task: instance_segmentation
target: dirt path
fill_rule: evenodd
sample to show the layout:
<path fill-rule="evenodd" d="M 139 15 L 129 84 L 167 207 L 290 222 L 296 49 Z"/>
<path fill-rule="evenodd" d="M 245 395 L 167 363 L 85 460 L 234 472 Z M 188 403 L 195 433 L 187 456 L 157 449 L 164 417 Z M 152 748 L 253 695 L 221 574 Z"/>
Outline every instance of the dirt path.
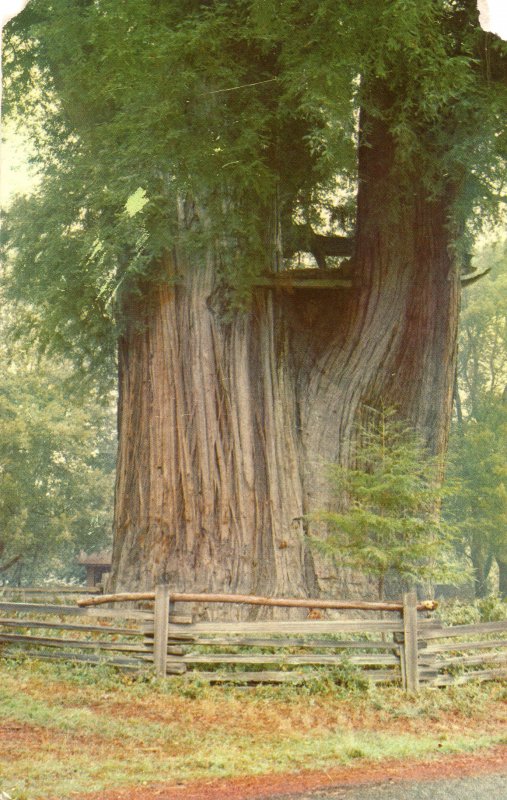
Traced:
<path fill-rule="evenodd" d="M 376 800 L 408 800 L 426 797 L 432 800 L 451 800 L 450 787 L 454 784 L 458 792 L 455 796 L 461 800 L 483 800 L 481 794 L 473 793 L 481 783 L 473 780 L 478 777 L 484 777 L 484 800 L 505 800 L 507 794 L 499 794 L 498 787 L 507 783 L 507 746 L 500 746 L 486 752 L 438 758 L 430 761 L 386 762 L 379 764 L 363 763 L 354 767 L 346 767 L 320 772 L 307 771 L 296 774 L 249 777 L 231 780 L 223 779 L 176 785 L 156 785 L 149 787 L 133 787 L 127 790 L 96 793 L 78 796 L 75 800 L 276 800 L 309 800 L 313 798 L 334 798 Z M 413 794 L 414 781 L 423 782 Z M 462 782 L 468 778 L 468 787 Z M 439 782 L 446 778 L 445 786 Z M 492 781 L 495 787 L 487 787 Z M 467 794 L 469 787 L 473 794 Z"/>
<path fill-rule="evenodd" d="M 489 774 L 473 777 L 423 782 L 395 782 L 358 787 L 349 787 L 330 791 L 324 790 L 318 790 L 309 794 L 290 795 L 278 798 L 278 800 L 507 800 L 507 772 L 503 774 Z"/>

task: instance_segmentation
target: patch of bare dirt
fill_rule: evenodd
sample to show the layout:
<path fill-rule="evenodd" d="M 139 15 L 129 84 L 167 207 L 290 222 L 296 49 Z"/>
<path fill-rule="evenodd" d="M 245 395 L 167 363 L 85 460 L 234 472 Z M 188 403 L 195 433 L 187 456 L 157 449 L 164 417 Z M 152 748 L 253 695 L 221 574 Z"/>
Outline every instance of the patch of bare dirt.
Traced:
<path fill-rule="evenodd" d="M 40 752 L 64 758 L 70 758 L 74 755 L 80 755 L 85 747 L 92 758 L 94 754 L 99 754 L 101 745 L 106 747 L 108 742 L 101 742 L 100 738 L 90 743 L 89 738 L 74 731 L 64 731 L 49 727 L 34 725 L 13 720 L 5 719 L 0 724 L 0 763 L 8 761 L 18 761 Z"/>
<path fill-rule="evenodd" d="M 2 759 L 8 760 L 18 757 L 19 752 L 29 747 L 43 747 L 48 744 L 51 736 L 48 730 L 41 727 L 37 727 L 15 721 L 6 720 L 1 723 L 0 730 L 0 751 Z"/>

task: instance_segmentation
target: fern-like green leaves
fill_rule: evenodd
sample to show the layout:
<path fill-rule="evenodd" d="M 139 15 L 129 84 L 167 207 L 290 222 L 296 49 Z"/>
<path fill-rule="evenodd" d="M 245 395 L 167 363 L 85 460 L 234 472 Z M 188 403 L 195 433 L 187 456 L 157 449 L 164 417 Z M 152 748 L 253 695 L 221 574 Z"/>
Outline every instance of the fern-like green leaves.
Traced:
<path fill-rule="evenodd" d="M 329 466 L 329 476 L 334 508 L 316 513 L 312 518 L 326 525 L 327 532 L 323 537 L 312 536 L 313 546 L 338 565 L 351 567 L 377 579 L 381 595 L 388 577 L 393 577 L 407 585 L 424 584 L 435 581 L 455 581 L 464 577 L 453 548 L 455 532 L 440 516 L 439 508 L 443 494 L 439 463 L 429 455 L 416 432 L 397 419 L 392 409 L 381 409 L 368 424 L 357 430 L 356 448 L 352 467 Z"/>

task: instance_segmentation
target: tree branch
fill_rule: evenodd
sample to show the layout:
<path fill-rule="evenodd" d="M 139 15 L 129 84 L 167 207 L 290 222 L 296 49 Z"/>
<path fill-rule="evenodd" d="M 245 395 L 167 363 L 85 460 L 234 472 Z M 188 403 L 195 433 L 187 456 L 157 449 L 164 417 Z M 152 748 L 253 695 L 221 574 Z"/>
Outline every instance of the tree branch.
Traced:
<path fill-rule="evenodd" d="M 326 256 L 337 257 L 349 257 L 353 255 L 354 247 L 354 241 L 352 237 L 318 234 L 314 232 L 310 225 L 294 225 L 289 228 L 284 238 L 284 257 L 290 257 L 299 251 L 312 253 L 320 269 L 326 269 Z"/>
<path fill-rule="evenodd" d="M 13 566 L 21 560 L 22 556 L 23 555 L 19 554 L 3 564 L 4 565 L 0 565 L 0 573 L 7 571 L 9 568 Z"/>
<path fill-rule="evenodd" d="M 467 275 L 464 275 L 460 278 L 461 286 L 468 286 L 476 282 L 485 276 L 490 272 L 491 272 L 491 268 L 487 268 L 486 270 L 481 271 L 479 270 Z"/>

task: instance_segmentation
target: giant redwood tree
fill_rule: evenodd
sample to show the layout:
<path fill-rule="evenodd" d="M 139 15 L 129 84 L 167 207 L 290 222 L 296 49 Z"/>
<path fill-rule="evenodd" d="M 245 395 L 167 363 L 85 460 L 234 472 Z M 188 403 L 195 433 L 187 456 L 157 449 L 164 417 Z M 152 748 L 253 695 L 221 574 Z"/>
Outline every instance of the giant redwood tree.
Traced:
<path fill-rule="evenodd" d="M 365 407 L 394 404 L 406 421 L 420 429 L 435 453 L 445 450 L 453 391 L 460 280 L 473 219 L 495 208 L 505 153 L 506 45 L 479 30 L 475 0 L 177 0 L 34 0 L 10 26 L 5 52 L 7 111 L 27 125 L 36 144 L 41 183 L 34 197 L 18 202 L 10 214 L 8 246 L 12 265 L 7 276 L 12 296 L 30 300 L 30 324 L 43 347 L 67 349 L 89 370 L 108 375 L 116 346 L 119 379 L 119 433 L 112 582 L 117 589 L 149 587 L 163 576 L 178 588 L 306 595 L 330 586 L 306 545 L 305 514 L 326 502 L 323 464 L 335 460 L 347 465 L 355 423 Z"/>

